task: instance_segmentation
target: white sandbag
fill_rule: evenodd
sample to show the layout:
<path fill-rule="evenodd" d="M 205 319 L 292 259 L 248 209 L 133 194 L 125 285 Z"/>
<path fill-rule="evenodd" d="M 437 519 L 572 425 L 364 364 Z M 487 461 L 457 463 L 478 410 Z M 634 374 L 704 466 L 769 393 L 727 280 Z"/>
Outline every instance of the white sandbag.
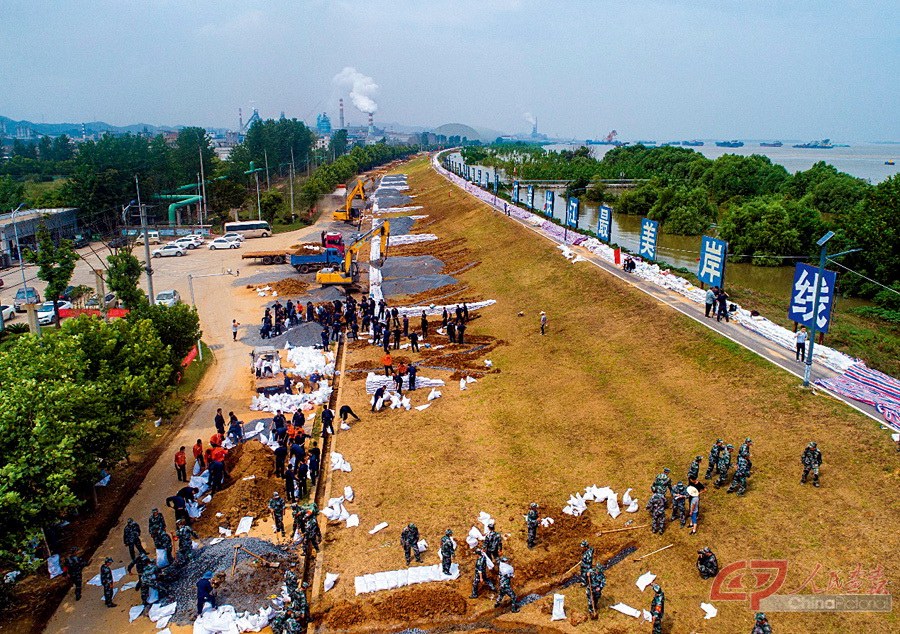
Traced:
<path fill-rule="evenodd" d="M 610 516 L 614 519 L 618 517 L 621 513 L 615 494 L 614 494 L 607 498 L 607 511 Z"/>
<path fill-rule="evenodd" d="M 656 575 L 648 571 L 639 577 L 635 583 L 642 593 L 647 586 L 651 584 L 655 579 Z"/>
<path fill-rule="evenodd" d="M 418 406 L 414 408 L 419 411 L 423 411 L 432 405 L 430 404 L 432 403 L 428 403 Z"/>
<path fill-rule="evenodd" d="M 484 360 L 486 367 L 491 368 L 492 366 L 492 361 L 490 360 Z"/>
<path fill-rule="evenodd" d="M 350 515 L 349 511 L 341 504 L 339 507 L 339 513 L 337 519 L 339 521 L 345 521 L 349 519 Z"/>
<path fill-rule="evenodd" d="M 401 403 L 402 407 L 408 411 L 411 409 L 411 402 L 409 398 L 407 397 L 403 397 L 401 401 Z"/>
<path fill-rule="evenodd" d="M 718 615 L 717 614 L 718 610 L 712 604 L 701 602 L 700 605 L 705 614 L 703 619 L 711 619 Z"/>
<path fill-rule="evenodd" d="M 648 622 L 652 622 L 653 618 L 653 616 L 651 612 L 643 608 L 642 612 L 642 616 L 644 621 Z"/>
<path fill-rule="evenodd" d="M 424 539 L 420 539 L 417 545 L 419 551 L 422 552 L 426 551 L 428 545 L 425 539 L 423 538 Z"/>
<path fill-rule="evenodd" d="M 151 604 L 157 603 L 159 601 L 158 590 L 152 587 L 148 594 L 148 603 Z"/>
<path fill-rule="evenodd" d="M 550 621 L 566 620 L 564 605 L 565 595 L 555 593 L 553 596 L 553 606 Z"/>
<path fill-rule="evenodd" d="M 632 488 L 630 488 L 626 490 L 626 491 L 622 496 L 622 504 L 625 506 L 630 506 L 633 500 L 632 499 L 630 495 Z"/>
<path fill-rule="evenodd" d="M 344 499 L 348 501 L 353 501 L 354 499 L 354 492 L 351 486 L 348 485 L 344 487 Z"/>
<path fill-rule="evenodd" d="M 432 388 L 427 398 L 428 401 L 431 401 L 441 397 L 442 393 L 436 389 Z"/>
<path fill-rule="evenodd" d="M 222 537 L 218 537 L 220 538 L 215 538 L 210 541 L 210 545 L 214 545 L 223 541 L 224 541 L 224 538 Z"/>
<path fill-rule="evenodd" d="M 139 606 L 134 606 L 129 609 L 129 624 L 135 620 L 141 616 L 145 607 L 144 605 L 137 605 Z"/>
<path fill-rule="evenodd" d="M 130 581 L 132 582 L 127 582 L 121 586 L 122 591 L 130 590 L 136 587 L 138 582 L 136 581 Z"/>
<path fill-rule="evenodd" d="M 324 591 L 326 592 L 333 588 L 340 574 L 334 573 L 326 573 L 324 583 Z"/>
<path fill-rule="evenodd" d="M 501 561 L 499 565 L 499 570 L 498 572 L 500 576 L 514 576 L 514 568 L 510 564 Z"/>
<path fill-rule="evenodd" d="M 199 461 L 195 461 L 194 466 L 193 464 L 192 475 L 196 476 L 200 474 L 200 466 Z"/>
<path fill-rule="evenodd" d="M 232 530 L 221 526 L 219 528 L 219 533 L 225 537 L 231 537 L 232 535 Z"/>
<path fill-rule="evenodd" d="M 49 575 L 51 579 L 64 573 L 60 564 L 60 557 L 57 553 L 48 558 L 47 562 L 48 570 Z"/>
<path fill-rule="evenodd" d="M 640 509 L 639 504 L 637 500 L 633 500 L 626 510 L 626 512 L 630 513 L 634 513 L 639 511 Z"/>
<path fill-rule="evenodd" d="M 201 516 L 202 510 L 196 502 L 188 502 L 186 505 L 186 509 L 188 514 L 190 518 L 196 519 Z"/>
<path fill-rule="evenodd" d="M 478 527 L 473 526 L 468 533 L 468 535 L 480 541 L 484 539 L 484 535 L 476 528 Z"/>
<path fill-rule="evenodd" d="M 460 379 L 460 381 L 459 386 L 460 390 L 465 390 L 467 389 L 467 385 L 465 379 Z"/>
<path fill-rule="evenodd" d="M 495 564 L 493 562 L 490 558 L 486 558 L 487 569 L 489 570 L 493 570 L 495 568 Z"/>
<path fill-rule="evenodd" d="M 167 551 L 163 549 L 156 549 L 156 563 L 157 567 L 162 568 L 168 566 L 171 562 L 168 561 L 167 556 Z"/>
<path fill-rule="evenodd" d="M 346 521 L 346 527 L 356 527 L 360 524 L 358 514 L 351 514 Z"/>
<path fill-rule="evenodd" d="M 474 383 L 478 380 L 470 376 L 466 376 L 465 379 L 466 383 Z"/>
<path fill-rule="evenodd" d="M 369 534 L 374 534 L 388 527 L 389 524 L 386 522 L 382 522 L 377 525 L 372 529 L 369 532 Z"/>
<path fill-rule="evenodd" d="M 609 607 L 631 617 L 635 618 L 639 618 L 641 615 L 641 611 L 631 607 L 621 602 L 615 605 Z"/>
<path fill-rule="evenodd" d="M 599 503 L 604 501 L 611 495 L 615 495 L 611 488 L 607 487 L 602 487 L 594 490 L 594 495 L 595 501 Z"/>
<path fill-rule="evenodd" d="M 346 423 L 341 423 L 340 428 L 341 430 L 346 431 L 350 430 L 352 428 Z"/>
<path fill-rule="evenodd" d="M 547 528 L 553 524 L 554 522 L 553 518 L 549 517 L 545 517 L 540 520 L 540 523 L 543 528 Z"/>
<path fill-rule="evenodd" d="M 475 538 L 470 535 L 468 535 L 465 540 L 470 549 L 474 549 L 479 544 L 478 539 Z"/>
<path fill-rule="evenodd" d="M 339 512 L 336 508 L 330 507 L 324 507 L 320 512 L 329 520 L 334 520 L 339 516 Z"/>
<path fill-rule="evenodd" d="M 363 594 L 367 592 L 366 585 L 362 576 L 357 576 L 354 581 L 354 590 L 356 595 Z"/>
<path fill-rule="evenodd" d="M 389 589 L 388 576 L 386 572 L 379 572 L 375 574 L 375 585 L 376 591 L 381 591 Z"/>
<path fill-rule="evenodd" d="M 327 502 L 326 506 L 336 508 L 344 502 L 347 498 L 344 496 L 338 496 L 340 497 L 329 498 L 328 502 Z"/>
<path fill-rule="evenodd" d="M 167 626 L 172 616 L 166 616 L 159 619 L 156 623 L 156 628 L 161 629 L 165 628 L 168 630 Z"/>
<path fill-rule="evenodd" d="M 210 495 L 208 495 L 202 499 L 201 502 L 204 504 L 209 504 L 212 500 L 212 496 Z"/>
<path fill-rule="evenodd" d="M 253 520 L 254 520 L 253 516 L 245 516 L 241 518 L 241 519 L 235 532 L 235 535 L 239 535 L 243 533 L 249 533 L 252 527 Z"/>

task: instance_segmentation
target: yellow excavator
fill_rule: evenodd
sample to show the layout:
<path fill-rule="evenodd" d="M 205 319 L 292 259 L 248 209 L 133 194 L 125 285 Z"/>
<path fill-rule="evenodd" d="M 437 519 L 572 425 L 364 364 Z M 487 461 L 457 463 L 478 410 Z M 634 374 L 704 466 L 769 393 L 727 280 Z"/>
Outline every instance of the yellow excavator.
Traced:
<path fill-rule="evenodd" d="M 339 285 L 348 286 L 356 284 L 359 280 L 359 268 L 355 258 L 357 252 L 374 237 L 378 236 L 382 238 L 380 257 L 375 263 L 381 265 L 387 256 L 388 241 L 390 236 L 390 224 L 386 219 L 382 224 L 365 233 L 346 249 L 341 268 L 333 267 L 320 269 L 316 275 L 316 282 L 323 285 Z"/>
<path fill-rule="evenodd" d="M 372 183 L 377 179 L 384 175 L 385 171 L 379 171 L 367 177 L 362 177 L 358 178 L 354 187 L 346 196 L 345 205 L 336 209 L 333 213 L 333 219 L 337 221 L 349 222 L 354 224 L 358 222 L 361 216 L 362 210 L 352 208 L 353 201 L 358 196 L 362 202 L 364 210 L 366 201 L 365 190 L 366 186 Z"/>

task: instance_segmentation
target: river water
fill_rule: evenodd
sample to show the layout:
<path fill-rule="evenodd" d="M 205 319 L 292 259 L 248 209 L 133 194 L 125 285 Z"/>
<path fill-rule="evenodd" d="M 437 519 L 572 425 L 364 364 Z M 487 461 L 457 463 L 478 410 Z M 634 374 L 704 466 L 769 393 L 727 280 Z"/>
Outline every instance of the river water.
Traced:
<path fill-rule="evenodd" d="M 731 284 L 759 291 L 773 296 L 786 298 L 790 295 L 794 272 L 793 264 L 777 267 L 760 267 L 745 263 L 735 263 L 729 262 L 726 267 L 726 287 Z M 685 236 L 659 233 L 657 249 L 659 262 L 693 271 L 696 275 L 702 236 Z M 611 241 L 634 253 L 638 253 L 641 217 L 613 212 Z M 582 201 L 577 225 L 579 229 L 597 231 L 597 206 Z M 564 197 L 564 188 L 555 189 L 552 214 L 555 219 L 564 220 L 566 203 Z M 840 298 L 838 308 L 869 305 L 868 301 L 855 298 Z M 545 188 L 535 187 L 534 206 L 539 211 L 544 211 Z M 489 182 L 493 182 L 494 168 L 475 165 L 475 170 L 480 169 L 487 173 Z M 527 187 L 523 185 L 520 189 L 520 206 L 526 208 Z M 463 157 L 458 153 L 452 153 L 449 160 L 461 162 Z M 500 174 L 501 183 L 508 182 L 501 169 Z M 607 148 L 610 146 L 592 146 L 596 148 Z M 840 286 L 840 274 L 837 281 Z"/>

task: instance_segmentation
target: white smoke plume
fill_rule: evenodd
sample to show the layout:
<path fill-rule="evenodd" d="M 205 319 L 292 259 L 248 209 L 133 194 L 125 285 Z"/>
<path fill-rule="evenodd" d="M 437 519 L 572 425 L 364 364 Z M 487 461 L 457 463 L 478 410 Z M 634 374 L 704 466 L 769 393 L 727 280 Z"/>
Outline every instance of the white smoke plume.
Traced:
<path fill-rule="evenodd" d="M 536 124 L 536 119 L 534 115 L 530 112 L 525 112 L 524 114 L 523 112 L 523 117 L 529 124 L 534 125 Z"/>
<path fill-rule="evenodd" d="M 377 104 L 373 99 L 374 94 L 378 91 L 378 86 L 371 77 L 366 76 L 352 67 L 346 67 L 332 79 L 333 83 L 350 88 L 349 95 L 354 106 L 363 113 L 370 114 L 374 114 L 378 108 Z"/>

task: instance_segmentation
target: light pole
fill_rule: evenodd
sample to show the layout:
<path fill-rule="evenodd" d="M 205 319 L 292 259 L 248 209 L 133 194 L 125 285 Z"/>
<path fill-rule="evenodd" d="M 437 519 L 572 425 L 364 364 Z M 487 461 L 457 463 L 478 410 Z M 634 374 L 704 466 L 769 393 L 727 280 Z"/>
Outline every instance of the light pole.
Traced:
<path fill-rule="evenodd" d="M 12 211 L 11 218 L 13 224 L 18 258 L 25 292 L 25 299 L 27 304 L 28 296 L 28 288 L 24 268 L 24 263 L 21 250 L 17 226 L 16 216 L 25 205 L 25 203 L 21 203 L 16 209 Z"/>
<path fill-rule="evenodd" d="M 196 275 L 190 274 L 187 275 L 192 306 L 196 309 L 196 305 L 193 284 L 193 279 L 198 278 L 202 278 L 222 276 L 228 275 L 229 276 L 239 276 L 239 270 L 235 270 L 227 269 L 227 271 L 219 273 Z M 203 361 L 202 345 L 200 340 L 197 340 L 198 357 L 201 362 Z"/>
<path fill-rule="evenodd" d="M 818 311 L 821 287 L 826 261 L 829 259 L 827 255 L 827 243 L 834 237 L 835 232 L 829 231 L 815 243 L 820 247 L 820 258 L 815 287 L 813 306 L 813 317 L 810 328 L 809 349 L 804 370 L 803 386 L 809 388 L 815 342 L 815 337 L 817 330 L 817 323 Z M 835 258 L 851 253 L 863 250 L 858 248 L 841 252 L 830 257 Z M 835 289 L 831 289 L 833 294 Z"/>

